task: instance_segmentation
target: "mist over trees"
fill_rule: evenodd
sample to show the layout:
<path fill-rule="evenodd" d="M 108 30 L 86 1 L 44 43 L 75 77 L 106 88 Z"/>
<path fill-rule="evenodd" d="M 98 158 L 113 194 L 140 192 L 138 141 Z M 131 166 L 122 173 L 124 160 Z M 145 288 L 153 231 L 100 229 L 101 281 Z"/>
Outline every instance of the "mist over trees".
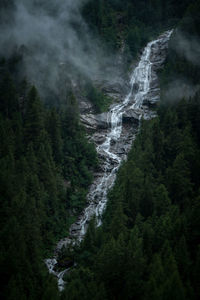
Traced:
<path fill-rule="evenodd" d="M 2 299 L 46 299 L 49 292 L 53 300 L 57 298 L 57 289 L 56 281 L 48 274 L 43 259 L 52 251 L 56 241 L 67 233 L 68 228 L 74 218 L 85 206 L 87 190 L 92 181 L 92 171 L 97 165 L 97 159 L 94 146 L 88 142 L 84 130 L 79 121 L 76 99 L 72 93 L 68 94 L 65 109 L 61 110 L 53 108 L 49 109 L 45 108 L 40 99 L 36 88 L 30 86 L 24 81 L 16 83 L 12 70 L 15 66 L 13 62 L 2 60 L 0 65 L 2 77 L 0 81 L 0 131 L 1 141 L 0 152 L 1 156 L 0 160 L 1 220 L 0 250 L 1 278 L 3 286 L 1 293 Z"/>
<path fill-rule="evenodd" d="M 0 54 L 7 58 L 13 55 L 20 57 L 21 61 L 19 76 L 26 76 L 31 82 L 35 84 L 44 98 L 49 97 L 54 94 L 54 102 L 56 102 L 56 96 L 60 96 L 60 90 L 63 89 L 63 78 L 71 84 L 74 80 L 79 82 L 80 75 L 93 80 L 97 75 L 101 78 L 111 77 L 112 72 L 112 81 L 117 75 L 118 70 L 108 72 L 108 66 L 113 67 L 113 61 L 115 61 L 115 54 L 107 51 L 99 41 L 97 36 L 93 35 L 88 28 L 87 21 L 83 19 L 81 12 L 82 8 L 86 1 L 80 0 L 75 0 L 59 1 L 59 4 L 52 0 L 48 1 L 16 0 L 1 4 L 0 19 L 0 41 L 1 45 Z M 68 72 L 63 72 L 64 67 Z"/>
<path fill-rule="evenodd" d="M 126 299 L 156 300 L 183 299 L 197 300 L 200 296 L 199 282 L 200 258 L 200 194 L 200 125 L 200 55 L 199 51 L 200 31 L 200 1 L 148 0 L 144 1 L 124 0 L 76 0 L 48 1 L 2 0 L 0 5 L 0 200 L 1 214 L 0 239 L 1 298 L 10 300 L 59 299 L 87 300 Z M 52 254 L 56 242 L 68 234 L 69 227 L 86 205 L 86 196 L 93 179 L 93 171 L 98 169 L 97 153 L 80 122 L 78 105 L 73 88 L 74 79 L 83 84 L 86 97 L 93 103 L 97 112 L 107 110 L 109 100 L 95 86 L 93 82 L 97 75 L 115 80 L 116 75 L 109 66 L 116 65 L 117 54 L 123 52 L 126 72 L 132 60 L 136 60 L 145 44 L 165 30 L 175 28 L 170 44 L 169 52 L 164 68 L 159 75 L 161 87 L 161 102 L 157 109 L 158 116 L 150 121 L 142 121 L 141 128 L 126 162 L 120 168 L 115 185 L 109 194 L 108 206 L 103 218 L 103 226 L 96 228 L 95 219 L 91 221 L 85 239 L 71 254 L 76 265 L 65 279 L 67 283 L 64 292 L 58 292 L 56 279 L 48 271 L 43 260 Z M 59 259 L 65 263 L 69 258 L 69 253 L 64 251 Z"/>
<path fill-rule="evenodd" d="M 95 220 L 92 220 L 84 241 L 80 247 L 75 249 L 75 259 L 78 265 L 66 279 L 67 284 L 62 299 L 80 299 L 83 294 L 86 299 L 199 299 L 200 294 L 199 285 L 199 234 L 200 230 L 199 215 L 199 203 L 200 134 L 199 130 L 200 118 L 199 64 L 188 58 L 188 48 L 179 48 L 180 36 L 187 37 L 187 43 L 190 48 L 191 56 L 193 46 L 189 44 L 194 38 L 197 42 L 200 34 L 199 27 L 199 0 L 190 6 L 173 35 L 166 64 L 160 75 L 162 91 L 161 103 L 158 108 L 158 117 L 150 121 L 143 121 L 139 133 L 129 154 L 128 159 L 122 166 L 119 171 L 115 186 L 110 192 L 107 209 L 104 215 L 102 228 L 95 228 Z M 191 92 L 187 94 L 183 91 L 179 95 L 179 89 L 174 88 L 169 95 L 170 86 L 178 77 L 181 89 L 185 80 Z M 194 60 L 198 51 L 198 47 L 194 53 Z"/>

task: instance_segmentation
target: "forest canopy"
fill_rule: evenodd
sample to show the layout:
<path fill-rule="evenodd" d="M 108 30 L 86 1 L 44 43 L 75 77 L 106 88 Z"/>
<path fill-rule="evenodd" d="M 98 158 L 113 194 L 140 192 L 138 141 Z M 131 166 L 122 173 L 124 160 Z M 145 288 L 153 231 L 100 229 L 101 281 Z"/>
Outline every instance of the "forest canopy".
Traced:
<path fill-rule="evenodd" d="M 0 261 L 2 287 L 0 297 L 7 300 L 93 299 L 100 300 L 115 299 L 196 300 L 200 298 L 200 171 L 200 56 L 199 52 L 200 22 L 200 1 L 178 0 L 123 0 L 114 0 L 60 1 L 60 6 L 54 1 L 28 1 L 2 0 L 0 4 L 0 96 Z M 174 28 L 165 65 L 159 75 L 161 90 L 161 101 L 156 109 L 157 117 L 148 121 L 142 120 L 139 132 L 126 161 L 119 170 L 115 184 L 109 193 L 107 208 L 103 216 L 103 225 L 97 228 L 95 218 L 90 222 L 86 236 L 82 243 L 71 251 L 63 251 L 59 259 L 65 262 L 71 255 L 76 264 L 65 278 L 67 283 L 64 291 L 59 293 L 54 275 L 48 273 L 44 260 L 53 253 L 56 242 L 68 235 L 69 228 L 86 205 L 88 189 L 93 180 L 93 173 L 98 170 L 99 163 L 95 148 L 80 120 L 77 89 L 81 87 L 81 93 L 94 105 L 94 111 L 99 113 L 108 109 L 113 100 L 106 96 L 93 82 L 96 72 L 101 70 L 115 54 L 123 49 L 127 73 L 131 63 L 136 60 L 145 44 L 166 30 Z M 37 15 L 38 10 L 27 10 L 29 27 L 37 25 L 43 12 L 48 21 L 39 41 L 30 39 L 28 45 L 21 44 L 14 38 L 4 44 L 7 28 L 15 28 L 15 13 L 19 3 L 26 8 L 39 8 L 41 15 Z M 62 52 L 67 41 L 72 41 L 71 48 Z M 42 50 L 46 42 L 52 46 L 47 52 Z M 22 39 L 17 26 L 16 37 Z M 61 60 L 63 53 L 68 55 L 65 61 Z M 57 21 L 56 16 L 62 16 L 62 20 Z M 104 49 L 99 52 L 99 44 Z"/>

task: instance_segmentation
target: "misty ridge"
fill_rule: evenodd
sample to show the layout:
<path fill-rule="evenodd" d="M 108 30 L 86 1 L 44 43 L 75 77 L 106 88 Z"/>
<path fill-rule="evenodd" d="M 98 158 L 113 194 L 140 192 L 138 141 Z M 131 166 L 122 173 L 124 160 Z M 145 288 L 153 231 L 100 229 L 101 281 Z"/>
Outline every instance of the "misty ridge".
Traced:
<path fill-rule="evenodd" d="M 175 52 L 179 59 L 181 58 L 184 64 L 186 63 L 194 67 L 200 67 L 200 40 L 198 36 L 192 35 L 187 35 L 180 30 L 175 30 L 175 34 L 172 38 L 171 45 L 171 49 Z M 171 79 L 171 80 L 168 84 L 167 88 L 164 93 L 164 97 L 166 101 L 170 102 L 177 101 L 181 100 L 182 98 L 187 99 L 194 96 L 200 89 L 200 85 L 192 82 L 192 78 L 189 78 L 186 73 L 185 75 L 182 71 L 180 74 L 176 73 L 176 78 Z"/>
<path fill-rule="evenodd" d="M 174 48 L 176 52 L 182 56 L 187 60 L 193 64 L 199 66 L 200 66 L 200 41 L 199 37 L 195 36 L 188 36 L 182 32 L 180 31 L 179 30 L 176 36 L 176 43 L 174 44 Z"/>
<path fill-rule="evenodd" d="M 0 54 L 9 57 L 14 52 L 22 53 L 24 72 L 28 79 L 44 94 L 44 87 L 52 90 L 59 95 L 60 83 L 63 72 L 72 78 L 78 74 L 90 79 L 93 79 L 98 76 L 105 79 L 111 77 L 114 81 L 117 72 L 112 72 L 112 65 L 116 60 L 115 55 L 108 54 L 107 50 L 102 47 L 97 39 L 89 32 L 88 28 L 81 15 L 81 9 L 87 0 L 62 0 L 58 2 L 53 0 L 13 0 L 9 10 L 0 12 L 1 19 L 4 20 L 0 30 Z M 110 70 L 107 66 L 111 66 Z"/>
<path fill-rule="evenodd" d="M 196 94 L 200 88 L 200 85 L 194 85 L 190 83 L 187 79 L 175 79 L 174 81 L 169 83 L 168 88 L 165 92 L 164 97 L 165 95 L 165 100 L 167 100 L 169 102 L 178 101 L 184 98 L 184 99 L 188 99 Z"/>
<path fill-rule="evenodd" d="M 87 78 L 93 81 L 106 81 L 116 83 L 120 81 L 120 77 L 122 73 L 122 66 L 119 62 L 119 58 L 117 54 L 110 53 L 108 49 L 90 32 L 81 14 L 81 10 L 88 0 L 9 0 L 7 10 L 0 9 L 0 55 L 9 57 L 14 53 L 22 54 L 23 60 L 22 77 L 25 76 L 38 88 L 43 97 L 46 96 L 47 91 L 56 95 L 65 94 L 65 90 L 66 80 L 70 81 L 75 85 L 79 81 L 80 77 Z M 198 38 L 194 36 L 186 36 L 178 30 L 175 35 L 175 40 L 173 44 L 173 48 L 177 54 L 183 57 L 192 64 L 200 66 L 200 42 Z M 187 78 L 176 78 L 169 86 L 166 96 L 168 100 L 176 98 L 179 99 L 183 97 L 190 98 L 199 88 L 199 86 L 192 85 Z"/>

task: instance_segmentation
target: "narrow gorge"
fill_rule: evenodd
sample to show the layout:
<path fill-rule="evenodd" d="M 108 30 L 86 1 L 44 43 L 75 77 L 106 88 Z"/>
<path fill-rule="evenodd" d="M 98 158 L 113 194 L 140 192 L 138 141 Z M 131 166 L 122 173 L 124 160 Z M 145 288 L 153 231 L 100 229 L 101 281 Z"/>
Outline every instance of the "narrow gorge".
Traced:
<path fill-rule="evenodd" d="M 118 168 L 123 160 L 125 160 L 137 133 L 141 118 L 148 119 L 155 117 L 155 111 L 151 109 L 160 99 L 160 93 L 159 84 L 157 76 L 157 72 L 163 64 L 165 60 L 169 41 L 172 31 L 168 31 L 160 35 L 156 40 L 149 42 L 143 51 L 139 62 L 136 68 L 132 72 L 129 85 L 129 91 L 127 95 L 121 103 L 111 105 L 110 110 L 106 113 L 97 115 L 89 114 L 81 114 L 81 122 L 92 132 L 91 140 L 95 143 L 100 163 L 100 167 L 98 173 L 94 174 L 95 179 L 90 188 L 87 198 L 88 205 L 84 210 L 75 223 L 71 225 L 69 237 L 63 239 L 57 244 L 54 257 L 45 261 L 50 273 L 54 274 L 58 279 L 59 290 L 63 290 L 65 282 L 63 281 L 63 277 L 68 269 L 61 272 L 56 271 L 57 256 L 62 247 L 66 247 L 70 244 L 80 242 L 83 238 L 87 230 L 88 224 L 92 217 L 95 216 L 97 221 L 97 225 L 101 226 L 101 218 L 106 206 L 107 200 L 107 192 L 114 184 Z"/>

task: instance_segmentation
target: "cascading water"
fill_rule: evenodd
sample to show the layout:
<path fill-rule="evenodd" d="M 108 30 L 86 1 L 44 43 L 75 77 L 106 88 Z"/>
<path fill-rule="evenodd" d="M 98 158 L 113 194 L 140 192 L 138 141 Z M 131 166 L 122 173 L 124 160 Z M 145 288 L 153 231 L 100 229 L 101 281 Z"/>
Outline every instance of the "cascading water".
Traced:
<path fill-rule="evenodd" d="M 107 200 L 107 192 L 113 185 L 116 177 L 116 173 L 123 158 L 124 160 L 129 149 L 127 149 L 123 155 L 119 154 L 112 146 L 113 144 L 119 143 L 122 138 L 123 124 L 123 114 L 131 109 L 138 114 L 138 119 L 139 119 L 146 114 L 149 114 L 142 109 L 143 102 L 146 100 L 150 100 L 154 102 L 159 99 L 159 91 L 158 84 L 154 84 L 157 77 L 153 68 L 157 69 L 161 66 L 165 58 L 166 52 L 157 59 L 157 57 L 162 49 L 166 50 L 169 39 L 173 31 L 167 31 L 156 40 L 148 43 L 144 50 L 139 63 L 131 75 L 130 84 L 130 91 L 122 103 L 114 105 L 107 114 L 110 127 L 103 143 L 97 147 L 97 153 L 103 157 L 102 167 L 103 171 L 100 176 L 97 177 L 91 187 L 87 197 L 89 203 L 77 221 L 70 227 L 70 237 L 62 240 L 58 244 L 56 249 L 57 253 L 64 246 L 81 241 L 86 233 L 89 220 L 94 216 L 96 216 L 98 226 L 101 226 L 101 217 L 105 208 Z M 65 270 L 61 272 L 56 272 L 54 268 L 57 262 L 56 256 L 52 259 L 48 259 L 45 261 L 50 273 L 52 273 L 57 276 L 59 288 L 61 291 L 64 287 L 63 275 L 69 270 Z M 126 145 L 129 135 L 125 135 L 125 138 L 123 135 L 123 143 Z M 138 87 L 136 91 L 134 91 L 134 87 Z M 134 140 L 134 134 L 130 137 Z M 105 135 L 104 131 L 101 135 Z"/>

